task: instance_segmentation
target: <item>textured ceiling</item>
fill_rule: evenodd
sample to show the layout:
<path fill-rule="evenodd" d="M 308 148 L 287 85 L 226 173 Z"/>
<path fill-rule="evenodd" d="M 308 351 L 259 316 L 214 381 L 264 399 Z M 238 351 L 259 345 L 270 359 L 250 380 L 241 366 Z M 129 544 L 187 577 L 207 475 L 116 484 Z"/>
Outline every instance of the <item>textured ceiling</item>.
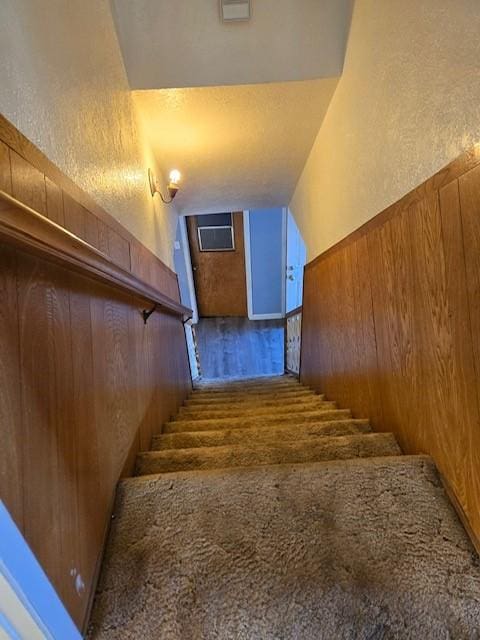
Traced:
<path fill-rule="evenodd" d="M 224 23 L 220 20 L 218 0 L 111 0 L 113 13 L 131 89 L 150 89 L 243 84 L 324 78 L 338 76 L 342 71 L 346 41 L 350 22 L 353 0 L 252 0 L 252 19 L 248 22 Z"/>
<path fill-rule="evenodd" d="M 309 81 L 251 85 L 144 91 L 134 91 L 134 98 L 144 119 L 145 126 L 159 164 L 166 173 L 174 167 L 182 171 L 183 181 L 175 203 L 180 213 L 194 213 L 284 205 L 289 202 L 300 174 L 327 109 L 337 83 L 337 78 Z"/>

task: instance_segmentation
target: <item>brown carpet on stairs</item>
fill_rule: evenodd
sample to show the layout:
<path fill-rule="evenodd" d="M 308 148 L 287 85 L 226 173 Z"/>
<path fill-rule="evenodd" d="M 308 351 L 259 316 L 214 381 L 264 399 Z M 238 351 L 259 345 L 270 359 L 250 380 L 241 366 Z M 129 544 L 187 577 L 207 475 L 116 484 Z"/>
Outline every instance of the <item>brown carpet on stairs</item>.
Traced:
<path fill-rule="evenodd" d="M 114 518 L 92 616 L 90 637 L 99 639 L 226 640 L 324 640 L 480 639 L 480 562 L 444 491 L 432 461 L 427 456 L 402 456 L 392 434 L 372 433 L 367 420 L 352 420 L 349 410 L 311 408 L 310 392 L 288 375 L 277 378 L 200 385 L 176 420 L 167 425 L 167 432 L 154 438 L 152 451 L 138 455 L 137 473 L 152 474 L 124 480 L 119 485 Z M 326 400 L 315 395 L 313 402 L 321 405 Z"/>

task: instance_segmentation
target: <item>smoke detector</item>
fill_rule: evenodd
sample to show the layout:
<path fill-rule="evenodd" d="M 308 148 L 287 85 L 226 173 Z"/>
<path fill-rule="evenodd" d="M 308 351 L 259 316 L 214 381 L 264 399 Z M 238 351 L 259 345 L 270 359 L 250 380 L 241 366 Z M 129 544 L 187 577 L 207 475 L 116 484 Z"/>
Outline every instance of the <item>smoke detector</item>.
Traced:
<path fill-rule="evenodd" d="M 250 19 L 251 15 L 251 0 L 220 0 L 220 6 L 221 18 L 224 22 L 239 21 L 246 21 Z"/>

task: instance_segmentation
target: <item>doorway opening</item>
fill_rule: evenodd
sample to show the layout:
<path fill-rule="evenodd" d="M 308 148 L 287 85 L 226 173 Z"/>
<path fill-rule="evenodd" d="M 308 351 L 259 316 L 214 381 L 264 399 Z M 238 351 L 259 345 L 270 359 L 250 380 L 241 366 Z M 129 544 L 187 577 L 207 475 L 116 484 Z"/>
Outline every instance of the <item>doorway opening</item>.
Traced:
<path fill-rule="evenodd" d="M 293 217 L 286 207 L 189 215 L 179 218 L 175 248 L 175 266 L 178 276 L 182 302 L 194 309 L 193 317 L 186 327 L 192 378 L 219 379 L 280 375 L 285 371 L 286 327 L 286 314 L 301 302 L 305 246 Z"/>

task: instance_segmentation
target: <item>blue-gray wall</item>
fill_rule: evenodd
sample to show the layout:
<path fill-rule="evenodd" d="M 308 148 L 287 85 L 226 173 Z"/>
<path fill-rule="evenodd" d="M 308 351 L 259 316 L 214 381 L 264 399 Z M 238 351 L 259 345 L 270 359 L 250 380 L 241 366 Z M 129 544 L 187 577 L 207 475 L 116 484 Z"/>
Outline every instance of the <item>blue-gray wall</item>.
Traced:
<path fill-rule="evenodd" d="M 250 210 L 249 216 L 250 234 L 250 243 L 252 286 L 252 307 L 253 315 L 283 313 L 282 294 L 285 276 L 283 270 L 284 248 L 282 231 L 283 223 L 283 213 L 282 208 Z"/>

